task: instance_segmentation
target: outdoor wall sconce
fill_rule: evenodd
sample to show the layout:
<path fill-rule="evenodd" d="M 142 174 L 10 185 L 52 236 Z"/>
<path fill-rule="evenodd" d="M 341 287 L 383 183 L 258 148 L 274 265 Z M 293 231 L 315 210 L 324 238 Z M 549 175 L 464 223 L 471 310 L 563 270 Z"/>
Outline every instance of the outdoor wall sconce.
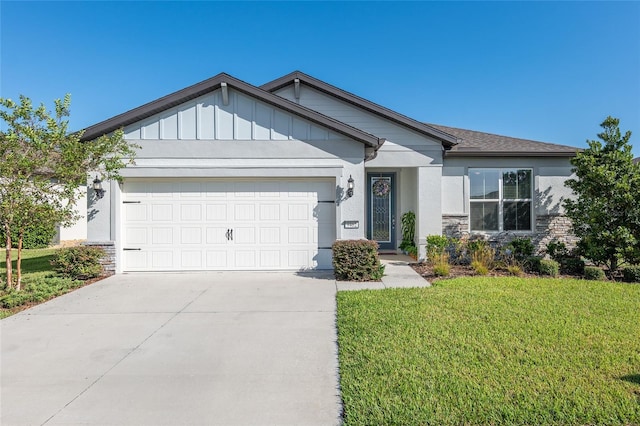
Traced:
<path fill-rule="evenodd" d="M 106 191 L 105 191 L 102 186 L 102 182 L 96 175 L 96 177 L 93 181 L 93 186 L 92 186 L 97 198 L 102 199 Z"/>
<path fill-rule="evenodd" d="M 347 193 L 347 197 L 349 198 L 353 196 L 354 186 L 354 180 L 350 174 L 350 176 L 348 180 Z"/>

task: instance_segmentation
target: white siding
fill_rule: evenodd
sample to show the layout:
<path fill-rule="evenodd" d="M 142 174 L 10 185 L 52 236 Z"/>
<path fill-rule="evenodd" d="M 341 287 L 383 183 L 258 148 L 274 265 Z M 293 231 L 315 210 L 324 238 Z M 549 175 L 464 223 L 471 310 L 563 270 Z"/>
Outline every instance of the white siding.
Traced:
<path fill-rule="evenodd" d="M 368 167 L 414 167 L 432 164 L 441 164 L 442 156 L 441 143 L 377 115 L 306 86 L 302 85 L 299 99 L 295 99 L 292 86 L 288 86 L 275 92 L 275 94 L 295 102 L 369 133 L 386 139 L 385 143 L 379 151 L 377 158 L 367 163 Z"/>
<path fill-rule="evenodd" d="M 220 89 L 126 127 L 125 138 L 129 140 L 292 140 L 330 140 L 343 139 L 344 137 L 314 124 L 233 90 L 229 89 L 229 105 L 223 105 Z"/>

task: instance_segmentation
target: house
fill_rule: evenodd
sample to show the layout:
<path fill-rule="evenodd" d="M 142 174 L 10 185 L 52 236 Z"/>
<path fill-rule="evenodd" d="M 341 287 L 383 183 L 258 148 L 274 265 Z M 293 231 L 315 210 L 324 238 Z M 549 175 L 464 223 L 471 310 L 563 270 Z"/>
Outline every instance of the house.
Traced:
<path fill-rule="evenodd" d="M 88 239 L 91 244 L 107 247 L 114 258 L 115 271 L 230 270 L 278 270 L 331 269 L 331 244 L 337 239 L 376 239 L 382 251 L 397 251 L 401 238 L 400 216 L 409 210 L 416 213 L 416 235 L 420 257 L 424 257 L 425 238 L 431 234 L 459 235 L 478 232 L 492 236 L 530 236 L 539 245 L 555 237 L 566 238 L 569 223 L 562 214 L 561 201 L 571 193 L 562 185 L 571 174 L 570 160 L 577 148 L 489 134 L 419 122 L 300 72 L 294 72 L 258 87 L 223 73 L 87 128 L 84 137 L 86 141 L 124 127 L 125 138 L 141 145 L 135 165 L 122 170 L 123 182 L 104 182 L 105 195 L 101 199 L 90 195 L 88 217 Z"/>

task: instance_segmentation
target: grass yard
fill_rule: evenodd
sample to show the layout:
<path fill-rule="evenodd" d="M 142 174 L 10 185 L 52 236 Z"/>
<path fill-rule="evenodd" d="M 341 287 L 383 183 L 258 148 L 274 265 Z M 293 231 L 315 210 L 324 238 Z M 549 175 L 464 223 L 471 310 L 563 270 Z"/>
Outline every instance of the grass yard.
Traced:
<path fill-rule="evenodd" d="M 345 425 L 394 425 L 527 424 L 531 425 L 640 424 L 640 285 L 562 279 L 474 278 L 440 281 L 433 288 L 346 292 L 338 292 L 338 331 L 341 386 Z"/>
<path fill-rule="evenodd" d="M 6 277 L 6 261 L 0 262 L 0 281 L 2 285 L 0 291 L 0 319 L 11 315 L 21 310 L 63 294 L 64 294 L 85 284 L 81 281 L 57 277 L 49 263 L 57 249 L 48 248 L 42 249 L 23 250 L 22 269 L 23 279 L 23 290 L 19 292 L 13 291 L 8 291 L 4 288 Z M 15 260 L 17 256 L 17 250 L 13 249 L 12 255 L 14 270 L 15 275 Z M 4 250 L 1 257 L 4 259 Z"/>

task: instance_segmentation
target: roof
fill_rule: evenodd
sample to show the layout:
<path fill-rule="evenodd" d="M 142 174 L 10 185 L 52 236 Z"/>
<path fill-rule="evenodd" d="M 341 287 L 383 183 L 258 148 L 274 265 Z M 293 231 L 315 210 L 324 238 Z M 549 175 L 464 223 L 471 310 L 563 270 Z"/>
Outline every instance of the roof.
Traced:
<path fill-rule="evenodd" d="M 459 142 L 455 147 L 445 153 L 446 157 L 483 156 L 499 157 L 528 156 L 534 156 L 567 157 L 574 156 L 581 149 L 574 147 L 511 137 L 476 131 L 457 128 L 433 124 L 429 125 L 457 137 Z"/>
<path fill-rule="evenodd" d="M 635 164 L 636 163 L 640 163 L 640 157 L 638 157 L 633 160 Z"/>
<path fill-rule="evenodd" d="M 221 73 L 216 76 L 175 92 L 89 127 L 85 131 L 82 137 L 83 141 L 92 140 L 98 137 L 144 119 L 215 90 L 221 88 L 223 83 L 236 90 L 317 124 L 361 142 L 371 147 L 377 148 L 384 143 L 384 138 L 379 138 L 354 127 L 278 96 L 235 78 L 225 73 Z"/>
<path fill-rule="evenodd" d="M 262 89 L 271 92 L 273 92 L 294 83 L 295 78 L 299 80 L 301 84 L 309 86 L 324 93 L 368 111 L 379 116 L 407 127 L 417 132 L 436 139 L 442 143 L 444 147 L 448 149 L 456 145 L 457 141 L 455 137 L 447 132 L 425 123 L 413 119 L 379 105 L 350 93 L 303 73 L 299 71 L 295 71 L 291 73 L 265 84 L 259 87 Z"/>

